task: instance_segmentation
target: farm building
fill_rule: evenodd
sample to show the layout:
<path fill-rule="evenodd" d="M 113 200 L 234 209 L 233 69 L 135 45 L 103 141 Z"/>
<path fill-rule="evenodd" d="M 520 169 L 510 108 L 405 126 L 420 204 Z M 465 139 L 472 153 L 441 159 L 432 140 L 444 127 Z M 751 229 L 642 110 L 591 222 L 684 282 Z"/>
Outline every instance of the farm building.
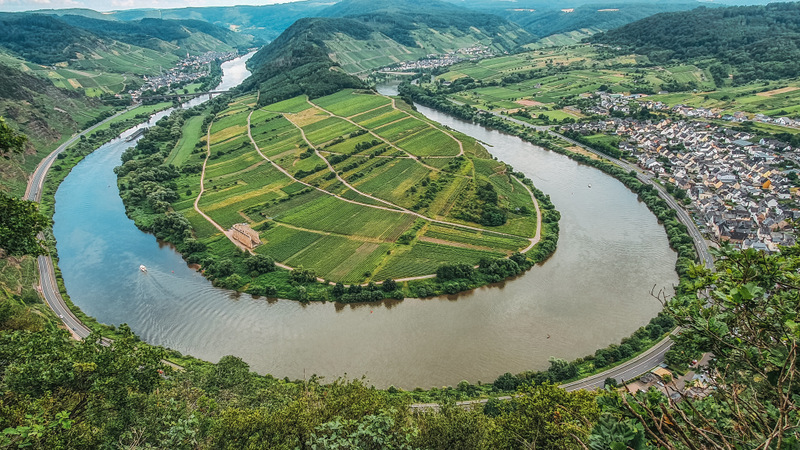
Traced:
<path fill-rule="evenodd" d="M 249 249 L 253 249 L 254 248 L 262 243 L 257 232 L 250 227 L 248 223 L 239 223 L 233 225 L 231 229 L 231 234 L 232 238 Z"/>

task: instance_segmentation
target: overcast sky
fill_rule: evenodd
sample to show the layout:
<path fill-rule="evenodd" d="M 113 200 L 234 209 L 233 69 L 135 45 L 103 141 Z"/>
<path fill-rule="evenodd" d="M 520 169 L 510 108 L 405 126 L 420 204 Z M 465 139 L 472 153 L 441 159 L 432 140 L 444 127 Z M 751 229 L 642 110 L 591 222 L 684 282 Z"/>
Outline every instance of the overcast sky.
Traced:
<path fill-rule="evenodd" d="M 251 5 L 264 5 L 280 3 L 286 3 L 299 0 L 109 0 L 0 0 L 0 11 L 24 11 L 42 9 L 81 8 L 86 8 L 101 11 L 142 8 L 161 8 L 165 9 L 186 7 L 219 6 L 229 6 L 246 4 Z"/>

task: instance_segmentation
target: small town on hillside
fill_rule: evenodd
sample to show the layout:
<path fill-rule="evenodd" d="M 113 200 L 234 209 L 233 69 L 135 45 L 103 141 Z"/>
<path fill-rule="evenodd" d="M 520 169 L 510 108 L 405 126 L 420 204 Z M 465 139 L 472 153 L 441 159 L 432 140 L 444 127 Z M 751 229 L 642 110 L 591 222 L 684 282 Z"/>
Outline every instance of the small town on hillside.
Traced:
<path fill-rule="evenodd" d="M 228 61 L 238 56 L 237 51 L 225 52 L 219 52 L 211 51 L 199 55 L 191 56 L 187 54 L 186 58 L 180 61 L 173 67 L 156 76 L 143 76 L 144 84 L 139 88 L 128 92 L 135 101 L 147 91 L 156 91 L 161 88 L 165 87 L 169 87 L 179 83 L 190 82 L 205 76 L 209 74 L 209 65 L 213 60 Z"/>
<path fill-rule="evenodd" d="M 416 61 L 405 62 L 385 67 L 379 70 L 383 72 L 401 72 L 427 70 L 448 66 L 465 61 L 473 61 L 488 57 L 497 56 L 492 50 L 485 46 L 481 45 L 464 48 L 449 52 L 443 55 L 435 54 L 430 54 L 423 58 Z"/>
<path fill-rule="evenodd" d="M 707 122 L 665 119 L 656 121 L 645 121 L 628 118 L 609 118 L 605 120 L 562 125 L 562 131 L 575 131 L 587 136 L 601 133 L 620 137 L 619 148 L 633 157 L 641 168 L 684 191 L 678 196 L 690 199 L 689 209 L 698 225 L 719 241 L 726 241 L 741 249 L 753 248 L 773 252 L 780 246 L 793 245 L 797 239 L 790 222 L 800 218 L 797 199 L 800 194 L 797 171 L 800 152 L 786 143 L 770 139 L 755 140 L 753 135 L 747 132 L 730 130 Z"/>

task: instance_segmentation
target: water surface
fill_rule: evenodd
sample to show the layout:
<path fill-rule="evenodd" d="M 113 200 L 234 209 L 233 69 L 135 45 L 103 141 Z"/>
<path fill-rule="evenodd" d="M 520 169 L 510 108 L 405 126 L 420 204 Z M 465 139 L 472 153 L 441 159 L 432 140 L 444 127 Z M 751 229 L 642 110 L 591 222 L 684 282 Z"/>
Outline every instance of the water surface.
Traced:
<path fill-rule="evenodd" d="M 419 108 L 426 115 L 489 144 L 491 153 L 531 178 L 538 188 L 549 194 L 562 215 L 559 248 L 549 261 L 510 281 L 457 296 L 356 305 L 304 304 L 287 300 L 268 300 L 218 289 L 187 265 L 172 248 L 160 245 L 153 236 L 139 231 L 125 215 L 112 170 L 120 161 L 120 154 L 133 143 L 116 140 L 102 147 L 76 166 L 57 191 L 54 232 L 58 240 L 59 262 L 72 301 L 104 324 L 126 323 L 146 341 L 212 361 L 230 353 L 242 357 L 257 372 L 298 379 L 317 373 L 330 379 L 340 376 L 358 377 L 364 375 L 379 388 L 391 385 L 406 388 L 454 385 L 461 380 L 490 382 L 503 373 L 547 368 L 550 355 L 573 360 L 631 334 L 657 313 L 661 306 L 650 295 L 652 287 L 669 288 L 678 281 L 674 271 L 675 253 L 669 249 L 665 232 L 643 203 L 618 181 L 590 167 L 580 165 L 563 156 L 526 143 L 517 138 L 469 124 L 426 108 Z M 240 61 L 224 65 L 226 77 L 234 70 L 242 70 L 244 63 Z M 138 270 L 140 263 L 149 267 L 146 275 Z"/>

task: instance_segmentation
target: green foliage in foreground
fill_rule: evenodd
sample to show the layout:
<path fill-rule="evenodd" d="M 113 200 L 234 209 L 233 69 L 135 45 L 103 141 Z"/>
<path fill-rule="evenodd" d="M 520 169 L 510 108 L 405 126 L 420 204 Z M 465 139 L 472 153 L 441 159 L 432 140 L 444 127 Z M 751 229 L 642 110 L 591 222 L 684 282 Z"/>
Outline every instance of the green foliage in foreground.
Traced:
<path fill-rule="evenodd" d="M 634 395 L 611 390 L 596 393 L 583 391 L 569 393 L 547 382 L 522 384 L 511 399 L 490 399 L 467 410 L 454 405 L 452 398 L 500 391 L 463 382 L 458 387 L 428 391 L 428 396 L 438 396 L 441 404 L 437 409 L 412 409 L 409 404 L 420 392 L 372 389 L 363 380 L 324 382 L 317 377 L 295 382 L 254 374 L 241 359 L 227 355 L 216 364 L 191 362 L 178 371 L 160 362 L 167 352 L 139 341 L 124 325 L 112 346 L 101 345 L 96 334 L 81 342 L 69 341 L 67 334 L 27 308 L 0 301 L 0 387 L 4 394 L 0 409 L 0 443 L 3 447 L 78 448 L 147 447 L 183 449 L 204 448 L 251 448 L 308 449 L 319 448 L 510 449 L 535 448 L 558 449 L 627 449 L 754 448 L 771 441 L 765 448 L 793 448 L 797 443 L 798 397 L 796 356 L 800 331 L 798 324 L 800 247 L 794 246 L 775 256 L 753 251 L 738 252 L 724 246 L 719 252 L 716 273 L 696 266 L 687 277 L 693 289 L 668 301 L 665 313 L 683 328 L 678 343 L 715 354 L 705 397 L 674 400 L 655 390 Z M 570 369 L 554 359 L 553 371 Z"/>

